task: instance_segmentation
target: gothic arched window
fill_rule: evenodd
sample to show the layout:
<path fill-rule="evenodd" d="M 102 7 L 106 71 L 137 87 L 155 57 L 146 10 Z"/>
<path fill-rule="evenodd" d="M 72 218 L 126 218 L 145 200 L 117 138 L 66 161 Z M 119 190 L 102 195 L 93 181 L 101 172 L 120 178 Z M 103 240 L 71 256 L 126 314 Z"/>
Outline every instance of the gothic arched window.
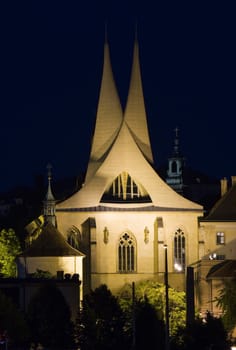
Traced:
<path fill-rule="evenodd" d="M 122 273 L 128 273 L 135 272 L 136 268 L 136 262 L 135 264 L 136 258 L 136 245 L 135 240 L 132 235 L 126 232 L 120 237 L 118 247 L 118 271 Z"/>
<path fill-rule="evenodd" d="M 180 228 L 178 229 L 177 229 L 174 235 L 174 269 L 176 272 L 180 272 L 184 271 L 186 262 L 186 253 L 185 249 L 186 249 L 185 245 L 186 242 L 184 233 Z"/>

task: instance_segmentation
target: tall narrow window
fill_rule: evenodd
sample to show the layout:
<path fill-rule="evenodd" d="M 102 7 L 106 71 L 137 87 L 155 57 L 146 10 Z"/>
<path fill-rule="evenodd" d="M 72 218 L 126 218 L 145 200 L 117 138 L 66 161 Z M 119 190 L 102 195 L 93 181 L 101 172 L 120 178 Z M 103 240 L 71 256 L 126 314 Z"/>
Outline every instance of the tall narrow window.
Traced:
<path fill-rule="evenodd" d="M 136 267 L 135 260 L 136 259 L 135 254 L 136 249 L 135 248 L 135 241 L 133 237 L 129 234 L 126 231 L 120 238 L 118 248 L 118 268 L 119 272 L 126 273 L 135 272 Z"/>
<path fill-rule="evenodd" d="M 225 236 L 224 232 L 217 232 L 216 237 L 216 243 L 217 245 L 221 245 L 225 244 Z"/>
<path fill-rule="evenodd" d="M 174 236 L 174 269 L 176 272 L 180 272 L 184 271 L 186 262 L 185 242 L 185 238 L 184 233 L 181 229 L 177 229 Z"/>

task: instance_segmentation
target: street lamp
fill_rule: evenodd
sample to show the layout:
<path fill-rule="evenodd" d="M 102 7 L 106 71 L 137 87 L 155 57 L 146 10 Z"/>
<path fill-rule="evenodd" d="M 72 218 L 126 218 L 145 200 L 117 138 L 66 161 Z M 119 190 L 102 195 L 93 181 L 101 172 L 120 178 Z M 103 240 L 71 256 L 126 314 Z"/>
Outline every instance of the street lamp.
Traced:
<path fill-rule="evenodd" d="M 165 325 L 165 349 L 168 350 L 169 350 L 169 305 L 168 284 L 168 257 L 167 250 L 167 246 L 165 243 L 164 247 L 165 251 L 165 276 L 164 280 L 165 286 L 165 316 L 166 320 Z"/>

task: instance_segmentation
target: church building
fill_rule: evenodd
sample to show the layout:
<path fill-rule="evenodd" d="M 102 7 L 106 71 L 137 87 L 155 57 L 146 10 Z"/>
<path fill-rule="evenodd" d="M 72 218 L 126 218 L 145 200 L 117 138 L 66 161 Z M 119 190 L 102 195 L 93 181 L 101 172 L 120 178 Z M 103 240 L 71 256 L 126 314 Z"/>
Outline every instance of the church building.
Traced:
<path fill-rule="evenodd" d="M 203 216 L 203 207 L 179 194 L 162 179 L 154 169 L 152 150 L 148 128 L 139 58 L 139 47 L 137 37 L 134 42 L 132 68 L 125 109 L 122 108 L 113 74 L 108 43 L 105 39 L 104 52 L 104 59 L 95 126 L 88 165 L 84 183 L 81 189 L 68 198 L 56 204 L 57 227 L 70 242 L 78 240 L 79 249 L 85 256 L 83 260 L 83 274 L 82 281 L 84 293 L 105 283 L 113 293 L 118 293 L 124 284 L 150 279 L 162 282 L 165 269 L 165 247 L 167 247 L 169 280 L 170 286 L 180 290 L 185 290 L 185 267 L 200 259 L 199 253 L 198 222 L 199 218 Z"/>

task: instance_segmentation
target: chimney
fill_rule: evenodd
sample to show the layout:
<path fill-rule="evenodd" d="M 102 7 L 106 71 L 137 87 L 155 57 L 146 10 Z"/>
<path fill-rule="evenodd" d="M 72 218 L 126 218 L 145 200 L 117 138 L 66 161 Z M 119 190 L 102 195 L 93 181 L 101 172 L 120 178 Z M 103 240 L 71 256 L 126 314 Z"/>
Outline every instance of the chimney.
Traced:
<path fill-rule="evenodd" d="M 236 183 L 236 176 L 231 176 L 231 183 L 233 187 Z"/>
<path fill-rule="evenodd" d="M 227 179 L 225 176 L 222 180 L 221 178 L 221 196 L 223 196 L 227 191 L 228 189 L 227 186 L 228 188 L 227 183 Z"/>

